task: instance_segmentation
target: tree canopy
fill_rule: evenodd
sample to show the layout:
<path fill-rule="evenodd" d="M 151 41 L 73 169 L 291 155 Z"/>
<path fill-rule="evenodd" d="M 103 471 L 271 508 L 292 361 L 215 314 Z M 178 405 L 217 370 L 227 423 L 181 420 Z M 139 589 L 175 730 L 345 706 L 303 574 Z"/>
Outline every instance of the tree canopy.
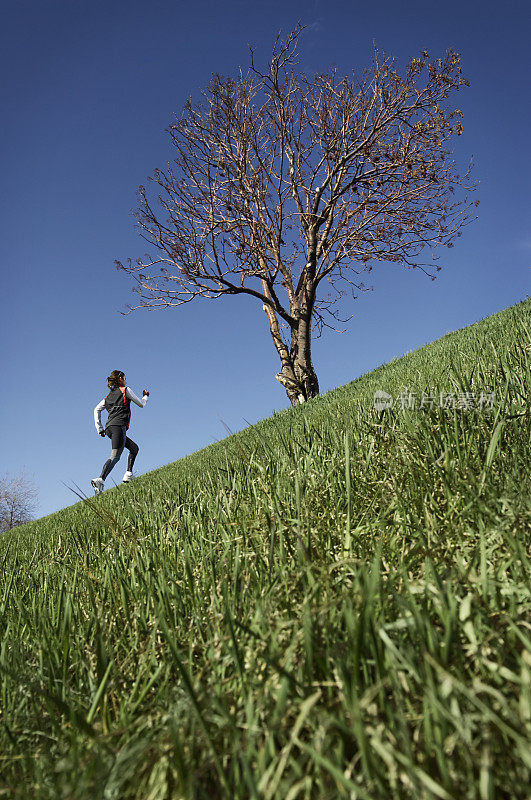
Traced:
<path fill-rule="evenodd" d="M 394 59 L 374 49 L 372 64 L 360 75 L 339 77 L 336 69 L 309 77 L 296 70 L 301 25 L 283 41 L 278 38 L 266 70 L 257 68 L 252 50 L 249 71 L 235 79 L 214 75 L 198 102 L 189 101 L 167 129 L 175 152 L 173 162 L 154 172 L 155 196 L 141 185 L 136 218 L 142 237 L 155 248 L 155 254 L 117 265 L 135 280 L 140 302 L 134 308 L 178 306 L 199 296 L 213 299 L 225 295 L 247 294 L 256 297 L 265 311 L 282 368 L 277 375 L 293 404 L 318 394 L 318 381 L 311 359 L 311 330 L 321 333 L 323 326 L 334 327 L 337 301 L 348 291 L 365 289 L 359 278 L 383 260 L 422 270 L 433 279 L 440 268 L 435 259 L 437 247 L 451 247 L 472 213 L 470 169 L 458 169 L 449 142 L 462 133 L 462 112 L 448 101 L 467 81 L 462 75 L 459 55 L 450 49 L 443 58 L 432 60 L 426 51 L 413 58 L 401 74 Z"/>

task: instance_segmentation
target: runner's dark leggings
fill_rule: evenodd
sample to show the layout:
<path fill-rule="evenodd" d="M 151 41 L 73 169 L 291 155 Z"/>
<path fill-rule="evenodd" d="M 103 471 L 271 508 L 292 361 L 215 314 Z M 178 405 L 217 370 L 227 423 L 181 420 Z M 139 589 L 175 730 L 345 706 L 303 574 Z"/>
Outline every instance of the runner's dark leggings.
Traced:
<path fill-rule="evenodd" d="M 138 445 L 128 438 L 126 434 L 126 426 L 120 426 L 112 425 L 107 427 L 105 433 L 111 439 L 112 445 L 111 457 L 106 462 L 101 473 L 101 477 L 104 481 L 119 460 L 125 447 L 129 450 L 127 470 L 132 471 L 135 459 L 138 453 L 139 449 Z"/>

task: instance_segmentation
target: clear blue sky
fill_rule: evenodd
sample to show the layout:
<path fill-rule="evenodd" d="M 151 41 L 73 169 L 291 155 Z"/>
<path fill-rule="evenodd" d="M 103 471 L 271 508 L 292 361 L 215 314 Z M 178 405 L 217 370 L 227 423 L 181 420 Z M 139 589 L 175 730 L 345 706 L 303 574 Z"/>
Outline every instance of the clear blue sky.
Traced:
<path fill-rule="evenodd" d="M 481 180 L 479 218 L 445 254 L 437 281 L 392 265 L 379 265 L 369 277 L 374 289 L 344 306 L 345 314 L 354 314 L 345 334 L 326 332 L 314 345 L 314 362 L 323 392 L 343 384 L 408 351 L 524 299 L 529 290 L 531 245 L 530 194 L 530 55 L 531 26 L 528 0 L 500 2 L 467 0 L 421 1 L 271 0 L 267 2 L 139 0 L 15 0 L 3 4 L 0 57 L 2 81 L 1 172 L 1 358 L 0 473 L 25 470 L 39 488 L 39 516 L 69 505 L 77 499 L 61 484 L 75 482 L 91 493 L 90 478 L 98 475 L 110 447 L 95 432 L 92 409 L 106 393 L 105 378 L 112 369 L 123 369 L 134 392 L 149 388 L 152 396 L 145 411 L 133 406 L 132 436 L 140 445 L 138 473 L 162 466 L 227 435 L 222 420 L 234 431 L 289 405 L 283 389 L 273 378 L 278 366 L 264 314 L 253 299 L 229 298 L 163 311 L 139 311 L 126 318 L 119 313 L 133 297 L 128 276 L 115 270 L 113 260 L 142 255 L 147 247 L 135 230 L 132 215 L 138 185 L 172 157 L 166 128 L 173 114 L 217 72 L 228 75 L 247 67 L 249 42 L 265 60 L 278 30 L 289 31 L 299 19 L 309 26 L 302 43 L 301 69 L 310 73 L 336 65 L 341 73 L 367 66 L 373 42 L 403 63 L 425 47 L 437 58 L 450 46 L 461 53 L 463 70 L 472 85 L 458 95 L 465 131 L 458 141 L 457 158 L 463 164 L 473 155 L 476 177 Z M 110 477 L 121 481 L 124 457 Z"/>

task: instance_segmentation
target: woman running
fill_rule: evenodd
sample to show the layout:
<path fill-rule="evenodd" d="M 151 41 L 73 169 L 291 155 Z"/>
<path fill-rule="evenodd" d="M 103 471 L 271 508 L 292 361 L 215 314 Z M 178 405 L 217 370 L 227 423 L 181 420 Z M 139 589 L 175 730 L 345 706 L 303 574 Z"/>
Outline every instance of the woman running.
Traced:
<path fill-rule="evenodd" d="M 131 417 L 130 400 L 142 408 L 146 405 L 150 393 L 144 389 L 142 399 L 138 398 L 126 384 L 126 375 L 122 372 L 115 369 L 107 379 L 108 387 L 111 391 L 94 409 L 94 419 L 97 432 L 102 437 L 107 436 L 111 439 L 112 447 L 111 455 L 104 465 L 100 477 L 90 480 L 96 495 L 104 491 L 104 481 L 120 458 L 124 448 L 129 450 L 127 469 L 121 482 L 128 483 L 134 478 L 132 473 L 134 462 L 139 450 L 138 445 L 126 436 L 126 432 L 129 427 Z M 101 414 L 104 409 L 108 411 L 108 419 L 104 430 L 101 421 Z"/>

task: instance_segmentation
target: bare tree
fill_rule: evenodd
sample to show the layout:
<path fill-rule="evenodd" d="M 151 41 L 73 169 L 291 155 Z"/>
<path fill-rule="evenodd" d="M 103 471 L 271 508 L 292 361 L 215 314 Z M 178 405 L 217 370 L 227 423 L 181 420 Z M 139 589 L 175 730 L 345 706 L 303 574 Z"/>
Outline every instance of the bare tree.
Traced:
<path fill-rule="evenodd" d="M 298 41 L 302 30 L 300 25 L 283 42 L 278 37 L 266 71 L 256 68 L 252 49 L 249 71 L 235 80 L 215 75 L 197 103 L 188 102 L 168 130 L 176 152 L 174 162 L 151 178 L 158 186 L 157 208 L 143 185 L 138 188 L 139 207 L 135 213 L 142 237 L 157 249 L 157 255 L 115 264 L 135 279 L 140 304 L 127 309 L 177 306 L 199 297 L 246 294 L 255 297 L 264 309 L 281 368 L 276 376 L 294 405 L 317 395 L 320 389 L 311 357 L 312 329 L 320 333 L 338 319 L 335 305 L 348 288 L 366 289 L 357 276 L 370 271 L 376 262 L 387 261 L 422 270 L 434 280 L 429 264 L 419 260 L 422 250 L 430 250 L 433 270 L 436 246 L 451 247 L 470 217 L 473 204 L 465 193 L 475 187 L 470 182 L 470 167 L 461 173 L 448 146 L 450 138 L 462 134 L 461 110 L 447 107 L 450 95 L 469 83 L 462 76 L 459 55 L 449 49 L 444 58 L 430 61 L 427 51 L 411 61 L 401 76 L 393 59 L 375 50 L 371 66 L 360 76 L 338 78 L 335 68 L 310 79 L 296 70 Z"/>
<path fill-rule="evenodd" d="M 0 532 L 10 530 L 33 519 L 33 514 L 37 505 L 37 490 L 32 481 L 22 473 L 11 477 L 7 473 L 0 477 Z"/>

